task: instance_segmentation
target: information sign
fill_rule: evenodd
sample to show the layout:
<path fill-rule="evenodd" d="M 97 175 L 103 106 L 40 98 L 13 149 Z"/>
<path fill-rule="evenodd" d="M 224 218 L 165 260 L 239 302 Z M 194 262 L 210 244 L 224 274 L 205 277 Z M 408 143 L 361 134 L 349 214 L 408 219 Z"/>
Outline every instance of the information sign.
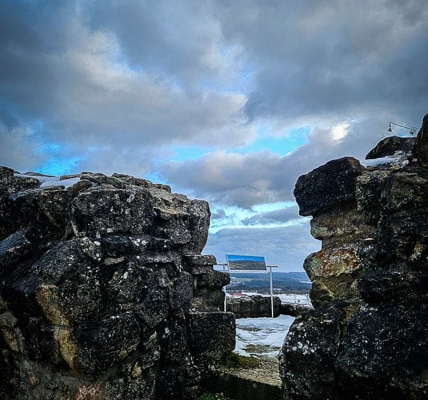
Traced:
<path fill-rule="evenodd" d="M 254 273 L 262 271 L 267 271 L 266 266 L 265 258 L 260 256 L 236 255 L 226 255 L 226 258 L 229 269 L 232 272 L 238 273 L 242 272 L 243 273 L 247 272 Z"/>

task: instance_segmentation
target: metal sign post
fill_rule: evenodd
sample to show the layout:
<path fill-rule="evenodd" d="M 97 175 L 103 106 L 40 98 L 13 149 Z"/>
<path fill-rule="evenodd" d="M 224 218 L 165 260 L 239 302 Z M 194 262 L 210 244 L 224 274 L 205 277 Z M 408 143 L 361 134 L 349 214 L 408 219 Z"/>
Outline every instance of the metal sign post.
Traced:
<path fill-rule="evenodd" d="M 228 311 L 227 310 L 227 292 L 226 287 L 228 285 L 225 285 L 224 287 L 223 285 L 224 297 L 224 312 Z M 230 272 L 228 268 L 228 264 L 226 263 L 224 264 L 219 264 L 223 266 L 223 272 L 228 272 L 230 276 Z"/>
<path fill-rule="evenodd" d="M 266 263 L 264 257 L 256 256 L 234 255 L 226 255 L 226 259 L 227 263 L 222 265 L 227 265 L 229 275 L 231 271 L 235 273 L 254 273 L 267 272 L 267 268 Z M 272 273 L 272 268 L 277 266 L 269 266 L 270 278 L 270 286 L 271 308 L 271 313 L 272 319 L 274 316 L 273 290 Z M 225 294 L 224 307 L 225 312 L 227 308 L 226 297 L 226 287 L 224 287 Z"/>
<path fill-rule="evenodd" d="M 272 268 L 276 268 L 278 266 L 268 266 L 270 271 L 270 288 L 271 306 L 271 315 L 273 319 L 274 317 L 274 309 L 273 292 L 273 285 L 272 272 Z"/>

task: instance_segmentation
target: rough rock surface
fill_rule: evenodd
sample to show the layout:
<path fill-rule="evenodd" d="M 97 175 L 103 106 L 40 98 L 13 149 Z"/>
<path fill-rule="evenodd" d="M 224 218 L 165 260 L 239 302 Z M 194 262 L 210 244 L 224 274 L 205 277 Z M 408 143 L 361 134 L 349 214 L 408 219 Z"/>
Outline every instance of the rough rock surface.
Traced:
<path fill-rule="evenodd" d="M 418 133 L 417 138 L 417 142 L 413 149 L 412 156 L 415 157 L 415 161 L 427 168 L 428 164 L 428 114 L 424 116 L 422 125 Z"/>
<path fill-rule="evenodd" d="M 281 302 L 280 309 L 280 314 L 285 315 L 296 317 L 312 309 L 312 305 L 305 304 L 289 303 Z"/>
<path fill-rule="evenodd" d="M 294 193 L 295 197 L 299 199 L 306 199 L 299 203 L 299 213 L 304 216 L 313 215 L 319 213 L 323 210 L 340 203 L 353 199 L 355 195 L 355 179 L 360 175 L 363 168 L 357 159 L 350 157 L 346 157 L 338 160 L 332 160 L 308 174 L 301 176 L 296 183 Z"/>
<path fill-rule="evenodd" d="M 233 312 L 236 318 L 247 318 L 270 317 L 272 316 L 272 305 L 270 296 L 252 295 L 251 296 L 235 297 L 229 298 L 227 301 L 227 311 Z M 278 317 L 280 315 L 289 315 L 295 317 L 300 314 L 305 312 L 312 308 L 310 305 L 281 302 L 281 299 L 277 296 L 273 296 L 273 313 L 274 317 Z"/>
<path fill-rule="evenodd" d="M 286 338 L 280 354 L 280 372 L 283 384 L 284 399 L 362 400 L 405 399 L 421 400 L 428 398 L 428 225 L 428 193 L 427 144 L 425 134 L 428 130 L 428 116 L 426 116 L 413 149 L 407 141 L 400 141 L 404 148 L 396 149 L 396 139 L 392 148 L 384 152 L 385 142 L 370 154 L 381 156 L 390 155 L 398 151 L 406 154 L 406 161 L 389 167 L 381 162 L 366 169 L 353 159 L 345 158 L 331 162 L 300 178 L 296 185 L 295 196 L 303 215 L 312 215 L 311 234 L 322 241 L 321 250 L 307 257 L 304 266 L 312 282 L 311 298 L 314 309 L 297 317 Z"/>
<path fill-rule="evenodd" d="M 116 400 L 192 398 L 196 387 L 214 362 L 234 348 L 235 330 L 233 314 L 222 312 L 224 295 L 221 289 L 228 281 L 228 276 L 214 270 L 215 257 L 200 255 L 207 239 L 210 211 L 206 202 L 171 193 L 169 187 L 129 176 L 116 174 L 109 177 L 102 174 L 86 173 L 58 178 L 32 174 L 21 174 L 0 166 L 0 399 Z"/>
<path fill-rule="evenodd" d="M 400 152 L 406 153 L 407 154 L 411 153 L 417 139 L 412 137 L 407 137 L 389 136 L 379 142 L 366 156 L 366 160 L 374 159 L 378 159 L 384 157 L 393 156 Z"/>
<path fill-rule="evenodd" d="M 268 317 L 272 317 L 272 305 L 270 296 L 252 295 L 253 296 L 248 296 L 236 298 L 231 298 L 227 300 L 227 310 L 234 313 L 236 318 L 247 318 Z M 277 296 L 273 296 L 273 313 L 274 317 L 278 317 L 281 313 L 281 299 Z"/>

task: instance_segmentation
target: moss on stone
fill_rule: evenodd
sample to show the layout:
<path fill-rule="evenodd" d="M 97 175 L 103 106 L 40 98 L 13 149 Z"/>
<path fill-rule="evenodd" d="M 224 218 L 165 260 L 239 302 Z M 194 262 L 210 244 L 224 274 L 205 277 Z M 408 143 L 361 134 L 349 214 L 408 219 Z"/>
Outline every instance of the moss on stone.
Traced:
<path fill-rule="evenodd" d="M 257 358 L 244 356 L 231 352 L 222 357 L 221 364 L 227 368 L 233 369 L 242 368 L 248 369 L 255 368 L 259 366 L 260 362 Z"/>

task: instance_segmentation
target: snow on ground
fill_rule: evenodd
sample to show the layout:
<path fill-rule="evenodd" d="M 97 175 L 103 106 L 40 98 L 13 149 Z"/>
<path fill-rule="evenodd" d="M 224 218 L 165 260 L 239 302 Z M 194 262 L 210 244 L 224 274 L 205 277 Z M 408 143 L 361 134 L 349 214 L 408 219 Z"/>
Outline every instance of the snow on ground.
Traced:
<path fill-rule="evenodd" d="M 272 358 L 276 358 L 282 346 L 289 329 L 295 318 L 287 315 L 281 315 L 276 318 L 242 318 L 236 319 L 236 340 L 235 353 L 246 356 L 263 356 Z M 275 294 L 280 298 L 282 303 L 289 303 L 301 305 L 311 306 L 311 302 L 308 294 L 302 294 L 289 293 L 285 294 Z M 246 292 L 245 295 L 250 295 L 254 293 Z"/>
<path fill-rule="evenodd" d="M 300 305 L 304 305 L 311 306 L 311 302 L 308 294 L 298 294 L 290 293 L 288 294 L 282 294 L 274 295 L 279 297 L 281 301 L 281 303 L 291 303 Z"/>
<path fill-rule="evenodd" d="M 279 297 L 282 303 L 289 303 L 294 304 L 312 306 L 310 299 L 309 294 L 282 293 L 280 294 L 274 294 L 274 297 Z M 243 291 L 237 297 L 248 296 L 259 296 L 270 297 L 270 294 L 263 294 L 255 292 Z M 226 297 L 235 297 L 238 295 L 234 294 L 226 293 Z"/>
<path fill-rule="evenodd" d="M 241 355 L 248 356 L 258 356 L 277 357 L 290 327 L 294 320 L 293 316 L 281 315 L 276 318 L 241 318 L 236 320 L 236 341 L 235 352 Z"/>

